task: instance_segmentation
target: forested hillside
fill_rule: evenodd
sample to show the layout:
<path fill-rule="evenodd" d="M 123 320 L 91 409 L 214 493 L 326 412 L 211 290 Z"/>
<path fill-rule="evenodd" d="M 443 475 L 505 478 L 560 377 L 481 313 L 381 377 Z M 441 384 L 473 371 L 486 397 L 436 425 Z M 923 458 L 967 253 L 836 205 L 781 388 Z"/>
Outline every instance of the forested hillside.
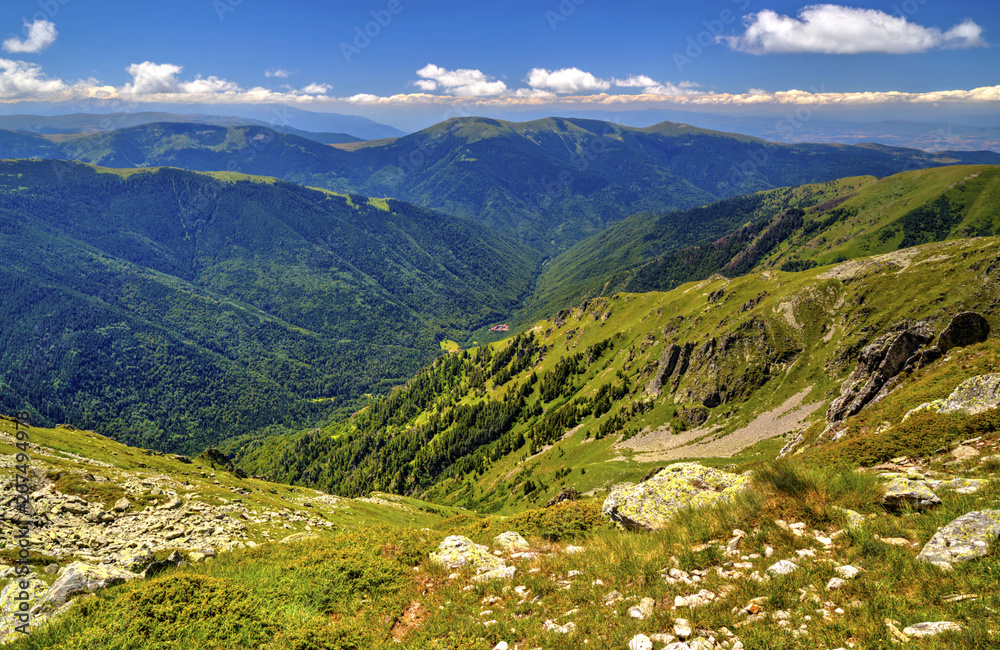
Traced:
<path fill-rule="evenodd" d="M 731 279 L 717 275 L 664 293 L 622 294 L 586 301 L 577 308 L 563 310 L 513 338 L 481 348 L 445 355 L 423 369 L 407 384 L 343 423 L 290 437 L 232 440 L 230 446 L 248 471 L 349 495 L 384 489 L 484 511 L 513 511 L 543 503 L 565 484 L 584 491 L 640 478 L 663 462 L 684 458 L 714 458 L 721 464 L 763 452 L 772 457 L 785 442 L 780 436 L 826 425 L 826 409 L 857 362 L 859 351 L 878 337 L 920 320 L 938 332 L 956 312 L 977 310 L 998 326 L 998 238 L 984 238 L 938 243 L 800 272 L 763 271 Z"/>
<path fill-rule="evenodd" d="M 402 381 L 440 350 L 440 341 L 457 337 L 507 316 L 531 289 L 539 255 L 476 224 L 397 201 L 335 195 L 278 181 L 231 174 L 202 174 L 170 169 L 123 172 L 61 162 L 0 162 L 0 226 L 6 255 L 0 273 L 0 411 L 29 410 L 38 423 L 68 422 L 144 446 L 173 450 L 199 450 L 225 437 L 275 426 L 305 427 L 362 396 Z"/>
<path fill-rule="evenodd" d="M 0 130 L 0 149 L 6 156 L 73 159 L 111 167 L 142 167 L 168 165 L 206 171 L 231 171 L 272 176 L 305 185 L 372 196 L 389 196 L 477 221 L 551 256 L 632 214 L 698 207 L 713 201 L 757 191 L 860 175 L 886 176 L 907 170 L 959 163 L 1000 163 L 1000 154 L 989 152 L 939 152 L 932 155 L 918 150 L 872 145 L 788 145 L 666 122 L 644 129 L 591 120 L 552 118 L 520 123 L 472 117 L 454 118 L 404 137 L 332 146 L 258 126 L 155 123 L 98 133 L 43 135 Z"/>
<path fill-rule="evenodd" d="M 758 269 L 802 270 L 840 260 L 888 252 L 932 241 L 1000 234 L 1000 166 L 951 166 L 906 172 L 881 179 L 865 176 L 761 192 L 676 212 L 637 214 L 576 245 L 550 262 L 521 318 L 525 324 L 586 299 L 626 291 L 662 291 L 717 273 L 732 277 Z"/>

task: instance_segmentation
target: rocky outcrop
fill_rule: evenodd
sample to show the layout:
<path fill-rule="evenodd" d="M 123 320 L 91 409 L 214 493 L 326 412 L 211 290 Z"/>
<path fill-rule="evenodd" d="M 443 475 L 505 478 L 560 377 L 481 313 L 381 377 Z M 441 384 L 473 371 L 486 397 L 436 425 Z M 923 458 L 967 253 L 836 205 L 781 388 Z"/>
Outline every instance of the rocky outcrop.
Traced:
<path fill-rule="evenodd" d="M 981 315 L 975 312 L 967 311 L 955 315 L 949 324 L 940 334 L 937 342 L 937 346 L 943 354 L 956 347 L 963 347 L 985 341 L 989 337 L 990 329 L 988 321 Z"/>
<path fill-rule="evenodd" d="M 659 359 L 658 367 L 652 379 L 647 383 L 646 391 L 647 395 L 658 396 L 660 393 L 663 385 L 670 377 L 678 365 L 682 352 L 682 348 L 675 343 L 665 347 Z"/>
<path fill-rule="evenodd" d="M 841 387 L 841 396 L 832 403 L 827 414 L 828 421 L 832 423 L 841 421 L 855 414 L 876 398 L 889 381 L 902 371 L 909 359 L 922 347 L 932 340 L 933 334 L 926 327 L 918 327 L 896 332 L 891 332 L 878 338 L 874 342 L 862 349 L 857 366 L 848 379 Z"/>
<path fill-rule="evenodd" d="M 579 491 L 573 487 L 563 487 L 557 494 L 548 500 L 546 507 L 550 507 L 566 501 L 577 501 L 580 497 Z"/>
<path fill-rule="evenodd" d="M 676 513 L 687 507 L 707 505 L 722 499 L 728 499 L 747 488 L 750 481 L 750 473 L 738 475 L 693 463 L 680 463 L 667 467 L 648 480 L 637 485 L 628 483 L 615 486 L 603 504 L 602 514 L 627 529 L 634 530 L 654 530 L 664 528 Z"/>
<path fill-rule="evenodd" d="M 926 411 L 945 413 L 959 412 L 972 415 L 1000 406 L 1000 373 L 991 373 L 970 378 L 963 382 L 946 398 L 922 404 L 908 412 L 904 417 L 904 421 L 914 414 Z"/>
<path fill-rule="evenodd" d="M 918 559 L 945 568 L 950 568 L 952 564 L 963 562 L 986 555 L 991 545 L 1000 539 L 1000 510 L 985 510 L 968 513 L 954 520 L 939 530 L 927 543 L 919 553 Z"/>
<path fill-rule="evenodd" d="M 489 553 L 488 547 L 476 544 L 465 536 L 448 536 L 440 543 L 437 551 L 430 554 L 431 560 L 448 568 L 453 569 L 468 566 L 474 569 L 478 573 L 484 573 L 505 568 L 505 564 L 503 560 Z"/>

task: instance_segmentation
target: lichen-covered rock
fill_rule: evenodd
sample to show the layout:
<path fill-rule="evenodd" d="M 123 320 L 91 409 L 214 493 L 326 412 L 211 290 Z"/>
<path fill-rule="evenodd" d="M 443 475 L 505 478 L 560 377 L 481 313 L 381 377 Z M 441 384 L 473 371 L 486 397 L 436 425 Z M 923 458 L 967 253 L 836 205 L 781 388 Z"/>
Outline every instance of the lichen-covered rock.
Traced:
<path fill-rule="evenodd" d="M 988 321 L 981 315 L 975 312 L 967 311 L 955 315 L 950 323 L 941 333 L 938 340 L 937 346 L 941 351 L 947 353 L 951 348 L 962 347 L 985 341 L 989 336 L 990 328 Z"/>
<path fill-rule="evenodd" d="M 728 499 L 741 492 L 749 486 L 751 474 L 738 475 L 693 463 L 680 463 L 666 467 L 649 480 L 638 484 L 621 484 L 613 488 L 602 507 L 602 514 L 626 528 L 632 530 L 657 530 L 665 527 L 676 513 L 687 507 L 697 507 Z"/>
<path fill-rule="evenodd" d="M 899 508 L 907 506 L 917 510 L 925 510 L 941 505 L 941 500 L 927 484 L 924 480 L 916 480 L 905 477 L 898 476 L 891 479 L 886 486 L 886 492 L 882 502 L 888 508 Z"/>
<path fill-rule="evenodd" d="M 931 411 L 943 413 L 961 412 L 966 414 L 973 415 L 997 407 L 1000 403 L 1000 373 L 991 373 L 970 378 L 963 382 L 946 398 L 922 404 L 908 412 L 904 417 L 904 421 L 914 414 L 925 411 Z"/>
<path fill-rule="evenodd" d="M 551 507 L 565 501 L 578 501 L 580 497 L 579 491 L 575 488 L 570 486 L 561 488 L 557 494 L 548 500 L 546 507 Z"/>
<path fill-rule="evenodd" d="M 937 565 L 947 565 L 967 561 L 984 555 L 989 551 L 989 546 L 1000 538 L 1000 510 L 984 510 L 965 514 L 942 528 L 931 538 L 919 553 L 917 559 Z"/>
<path fill-rule="evenodd" d="M 460 536 L 449 536 L 440 543 L 437 551 L 430 554 L 430 560 L 452 569 L 468 566 L 474 568 L 478 574 L 505 568 L 505 562 L 489 553 L 488 547 L 476 544 L 466 537 Z"/>
<path fill-rule="evenodd" d="M 72 597 L 86 593 L 91 593 L 97 590 L 126 582 L 140 576 L 135 573 L 113 565 L 105 565 L 97 566 L 77 561 L 70 564 L 64 568 L 42 598 L 39 607 L 43 610 L 55 609 L 67 602 Z"/>
<path fill-rule="evenodd" d="M 509 553 L 526 551 L 530 549 L 530 545 L 518 532 L 508 531 L 496 536 L 493 540 L 493 543 L 505 551 Z"/>
<path fill-rule="evenodd" d="M 500 568 L 491 570 L 478 574 L 471 579 L 476 582 L 485 582 L 493 580 L 509 580 L 516 574 L 516 567 L 512 566 L 503 566 Z"/>

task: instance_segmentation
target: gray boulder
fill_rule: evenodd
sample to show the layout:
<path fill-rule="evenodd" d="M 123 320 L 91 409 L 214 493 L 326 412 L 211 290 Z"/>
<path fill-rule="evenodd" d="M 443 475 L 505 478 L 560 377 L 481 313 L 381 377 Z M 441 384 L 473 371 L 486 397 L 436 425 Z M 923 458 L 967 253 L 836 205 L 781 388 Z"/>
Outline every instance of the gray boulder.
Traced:
<path fill-rule="evenodd" d="M 963 347 L 984 341 L 989 337 L 990 329 L 988 321 L 981 315 L 975 312 L 967 311 L 955 315 L 947 327 L 941 333 L 938 339 L 937 346 L 944 354 L 954 347 Z"/>
<path fill-rule="evenodd" d="M 1000 510 L 984 510 L 968 513 L 954 520 L 939 530 L 927 543 L 919 553 L 917 559 L 937 565 L 949 567 L 953 564 L 963 562 L 985 555 L 989 550 L 990 545 L 1000 539 Z"/>
<path fill-rule="evenodd" d="M 666 467 L 649 480 L 636 484 L 625 483 L 614 487 L 602 506 L 602 514 L 629 530 L 655 530 L 665 528 L 673 516 L 686 507 L 697 507 L 728 499 L 746 489 L 750 483 L 751 474 L 738 475 L 693 463 L 679 463 Z"/>
<path fill-rule="evenodd" d="M 41 610 L 55 609 L 64 604 L 73 597 L 85 593 L 91 593 L 97 590 L 123 583 L 139 576 L 135 573 L 112 565 L 95 566 L 77 560 L 64 568 L 42 598 L 40 605 Z"/>
<path fill-rule="evenodd" d="M 530 550 L 530 544 L 519 534 L 512 531 L 508 531 L 496 536 L 493 540 L 493 543 L 508 553 L 521 552 Z"/>
<path fill-rule="evenodd" d="M 936 400 L 922 404 L 908 412 L 904 417 L 904 421 L 914 414 L 926 411 L 945 413 L 959 412 L 970 415 L 980 413 L 1000 405 L 1000 373 L 991 373 L 970 378 L 959 384 L 951 394 L 946 398 Z"/>
<path fill-rule="evenodd" d="M 918 510 L 925 510 L 941 505 L 941 500 L 927 484 L 924 480 L 917 480 L 898 476 L 891 479 L 886 486 L 886 491 L 882 502 L 886 507 L 895 508 L 909 507 Z"/>

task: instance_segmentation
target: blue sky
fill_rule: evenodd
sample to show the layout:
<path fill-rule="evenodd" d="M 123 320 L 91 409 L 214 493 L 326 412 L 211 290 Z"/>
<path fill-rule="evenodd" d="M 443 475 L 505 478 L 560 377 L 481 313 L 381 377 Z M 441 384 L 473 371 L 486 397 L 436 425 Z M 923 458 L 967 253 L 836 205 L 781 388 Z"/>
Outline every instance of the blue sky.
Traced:
<path fill-rule="evenodd" d="M 169 2 L 79 0 L 4 0 L 0 34 L 6 34 L 0 58 L 0 101 L 69 101 L 93 97 L 128 103 L 254 103 L 280 101 L 306 109 L 369 115 L 391 123 L 407 120 L 407 114 L 489 113 L 574 106 L 616 110 L 669 107 L 691 110 L 762 110 L 804 103 L 863 109 L 908 104 L 996 112 L 1000 98 L 1000 7 L 993 1 L 892 0 L 813 5 L 783 0 L 706 0 L 699 2 L 610 2 L 606 0 L 506 0 L 492 3 L 430 0 L 173 0 Z"/>

